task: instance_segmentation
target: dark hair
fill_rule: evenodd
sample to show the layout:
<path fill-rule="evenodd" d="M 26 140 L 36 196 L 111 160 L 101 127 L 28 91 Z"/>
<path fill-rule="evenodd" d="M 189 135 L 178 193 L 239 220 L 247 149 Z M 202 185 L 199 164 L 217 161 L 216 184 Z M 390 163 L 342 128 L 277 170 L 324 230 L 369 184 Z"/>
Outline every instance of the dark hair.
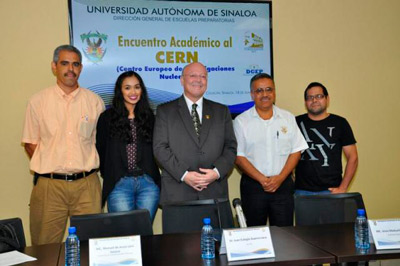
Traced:
<path fill-rule="evenodd" d="M 322 84 L 318 82 L 311 82 L 307 87 L 304 92 L 304 99 L 307 100 L 307 94 L 308 90 L 312 88 L 313 87 L 321 87 L 323 91 L 323 93 L 326 97 L 327 96 L 329 95 L 327 90 L 325 86 Z"/>
<path fill-rule="evenodd" d="M 82 63 L 82 56 L 80 51 L 75 47 L 71 45 L 60 45 L 62 46 L 58 46 L 54 51 L 53 56 L 53 62 L 56 63 L 58 62 L 59 57 L 59 53 L 62 51 L 68 51 L 73 52 L 77 54 L 79 58 L 79 62 Z"/>
<path fill-rule="evenodd" d="M 260 79 L 264 79 L 264 78 L 272 80 L 274 82 L 272 77 L 268 74 L 264 73 L 259 73 L 255 75 L 251 78 L 250 83 L 250 89 L 251 91 L 253 82 L 255 82 L 255 81 Z"/>
<path fill-rule="evenodd" d="M 147 91 L 143 81 L 139 74 L 133 71 L 128 71 L 121 74 L 117 79 L 114 90 L 114 95 L 112 103 L 113 109 L 114 111 L 111 118 L 110 135 L 123 140 L 128 143 L 132 143 L 132 137 L 130 123 L 128 118 L 129 114 L 125 104 L 122 92 L 122 84 L 125 79 L 129 77 L 136 77 L 138 80 L 142 91 L 141 96 L 134 109 L 135 121 L 137 128 L 137 135 L 142 137 L 148 142 L 152 142 L 152 137 L 154 122 L 154 115 L 149 104 Z"/>

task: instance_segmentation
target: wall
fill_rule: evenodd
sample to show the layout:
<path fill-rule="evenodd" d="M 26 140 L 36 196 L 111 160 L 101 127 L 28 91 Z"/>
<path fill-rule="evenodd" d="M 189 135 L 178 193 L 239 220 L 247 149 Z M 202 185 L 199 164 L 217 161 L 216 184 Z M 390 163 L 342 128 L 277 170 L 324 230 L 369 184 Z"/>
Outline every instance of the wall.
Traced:
<path fill-rule="evenodd" d="M 400 217 L 399 205 L 400 199 L 400 177 L 397 167 L 400 160 L 400 142 L 395 140 L 400 129 L 399 116 L 400 110 L 400 93 L 395 74 L 400 70 L 400 36 L 399 32 L 400 20 L 400 1 L 394 0 L 329 0 L 281 0 L 273 2 L 273 38 L 275 78 L 277 89 L 277 105 L 298 114 L 305 112 L 302 97 L 304 89 L 310 81 L 319 81 L 326 85 L 331 95 L 330 111 L 346 117 L 352 126 L 357 139 L 360 161 L 356 178 L 351 187 L 351 191 L 359 191 L 363 194 L 370 218 L 381 218 Z M 68 43 L 68 9 L 66 0 L 43 0 L 39 1 L 19 0 L 0 0 L 0 21 L 2 25 L 0 48 L 0 68 L 2 88 L 0 94 L 2 101 L 0 108 L 1 129 L 0 152 L 0 167 L 2 175 L 0 179 L 0 218 L 19 216 L 23 219 L 27 238 L 30 244 L 28 203 L 32 186 L 32 177 L 29 171 L 28 159 L 20 143 L 25 107 L 30 96 L 37 91 L 53 84 L 55 79 L 51 73 L 50 64 L 53 50 L 58 44 Z M 235 169 L 230 178 L 230 198 L 239 197 L 239 175 Z M 161 233 L 160 211 L 154 225 L 156 233 Z"/>

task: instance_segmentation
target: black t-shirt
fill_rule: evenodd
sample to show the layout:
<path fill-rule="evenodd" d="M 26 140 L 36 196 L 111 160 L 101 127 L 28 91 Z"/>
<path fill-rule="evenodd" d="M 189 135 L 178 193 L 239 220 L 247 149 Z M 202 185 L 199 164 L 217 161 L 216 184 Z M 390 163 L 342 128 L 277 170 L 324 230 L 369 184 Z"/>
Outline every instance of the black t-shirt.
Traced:
<path fill-rule="evenodd" d="M 356 143 L 351 127 L 345 118 L 332 114 L 323 120 L 317 121 L 311 120 L 306 113 L 296 117 L 297 123 L 303 135 L 309 146 L 309 148 L 303 152 L 300 160 L 295 170 L 296 178 L 295 184 L 297 189 L 312 191 L 319 191 L 326 190 L 331 187 L 338 187 L 342 180 L 342 161 L 341 159 L 343 146 L 351 145 Z"/>

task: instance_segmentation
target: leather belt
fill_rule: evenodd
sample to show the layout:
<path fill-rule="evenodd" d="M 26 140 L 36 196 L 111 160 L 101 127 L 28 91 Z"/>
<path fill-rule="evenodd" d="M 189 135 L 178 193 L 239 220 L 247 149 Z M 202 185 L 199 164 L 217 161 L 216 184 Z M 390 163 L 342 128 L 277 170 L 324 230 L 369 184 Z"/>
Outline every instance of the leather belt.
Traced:
<path fill-rule="evenodd" d="M 141 168 L 137 167 L 136 168 L 129 170 L 128 169 L 127 176 L 131 176 L 136 177 L 141 176 L 145 173 L 144 172 Z"/>
<path fill-rule="evenodd" d="M 74 181 L 90 175 L 96 171 L 98 169 L 92 169 L 91 171 L 87 172 L 83 172 L 67 174 L 51 173 L 44 174 L 40 174 L 35 172 L 35 178 L 42 177 L 54 179 L 56 179 L 68 181 Z"/>

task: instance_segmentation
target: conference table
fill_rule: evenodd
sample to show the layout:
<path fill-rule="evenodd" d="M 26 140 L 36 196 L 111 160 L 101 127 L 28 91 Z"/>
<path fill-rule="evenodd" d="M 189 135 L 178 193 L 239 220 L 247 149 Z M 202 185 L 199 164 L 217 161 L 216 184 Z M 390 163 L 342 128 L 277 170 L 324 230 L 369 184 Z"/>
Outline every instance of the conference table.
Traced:
<path fill-rule="evenodd" d="M 247 261 L 228 262 L 226 255 L 217 254 L 214 260 L 202 260 L 200 254 L 200 233 L 167 234 L 141 237 L 142 258 L 144 266 L 183 265 L 187 266 L 206 265 L 283 265 L 281 266 L 319 264 L 328 263 L 332 264 L 344 262 L 392 259 L 400 259 L 400 250 L 376 250 L 374 244 L 364 255 L 354 248 L 353 223 L 347 224 L 338 224 L 288 227 L 270 227 L 275 254 L 274 258 Z M 25 248 L 24 253 L 36 257 L 37 261 L 21 264 L 27 266 L 33 266 L 40 265 L 45 266 L 64 265 L 64 244 L 48 244 L 50 245 L 34 246 Z M 88 241 L 81 241 L 81 266 L 89 265 Z"/>
<path fill-rule="evenodd" d="M 296 236 L 300 239 L 317 247 L 335 256 L 338 263 L 347 262 L 380 260 L 395 259 L 400 259 L 400 249 L 382 250 L 377 250 L 372 242 L 370 248 L 370 249 L 365 252 L 361 252 L 355 248 L 354 233 L 354 223 L 341 223 L 339 224 L 331 224 L 307 226 L 281 227 L 281 229 Z"/>
<path fill-rule="evenodd" d="M 144 266 L 167 266 L 226 265 L 233 265 L 227 261 L 226 255 L 217 255 L 215 259 L 210 261 L 202 260 L 200 250 L 200 232 L 195 233 L 173 234 L 167 234 L 141 237 L 142 260 Z M 306 265 L 316 263 L 332 263 L 336 261 L 334 256 L 299 239 L 293 235 L 277 227 L 270 227 L 276 257 L 273 258 L 250 261 L 243 261 L 235 263 L 235 265 Z M 88 242 L 81 242 L 81 266 L 89 265 L 88 254 Z M 65 266 L 64 256 L 60 256 L 58 266 Z M 62 247 L 60 254 L 64 254 L 64 247 Z"/>
<path fill-rule="evenodd" d="M 27 262 L 19 265 L 30 266 L 37 266 L 58 265 L 62 244 L 47 244 L 45 245 L 39 245 L 26 247 L 21 251 L 24 253 L 32 257 L 38 258 L 36 259 L 38 260 Z"/>

